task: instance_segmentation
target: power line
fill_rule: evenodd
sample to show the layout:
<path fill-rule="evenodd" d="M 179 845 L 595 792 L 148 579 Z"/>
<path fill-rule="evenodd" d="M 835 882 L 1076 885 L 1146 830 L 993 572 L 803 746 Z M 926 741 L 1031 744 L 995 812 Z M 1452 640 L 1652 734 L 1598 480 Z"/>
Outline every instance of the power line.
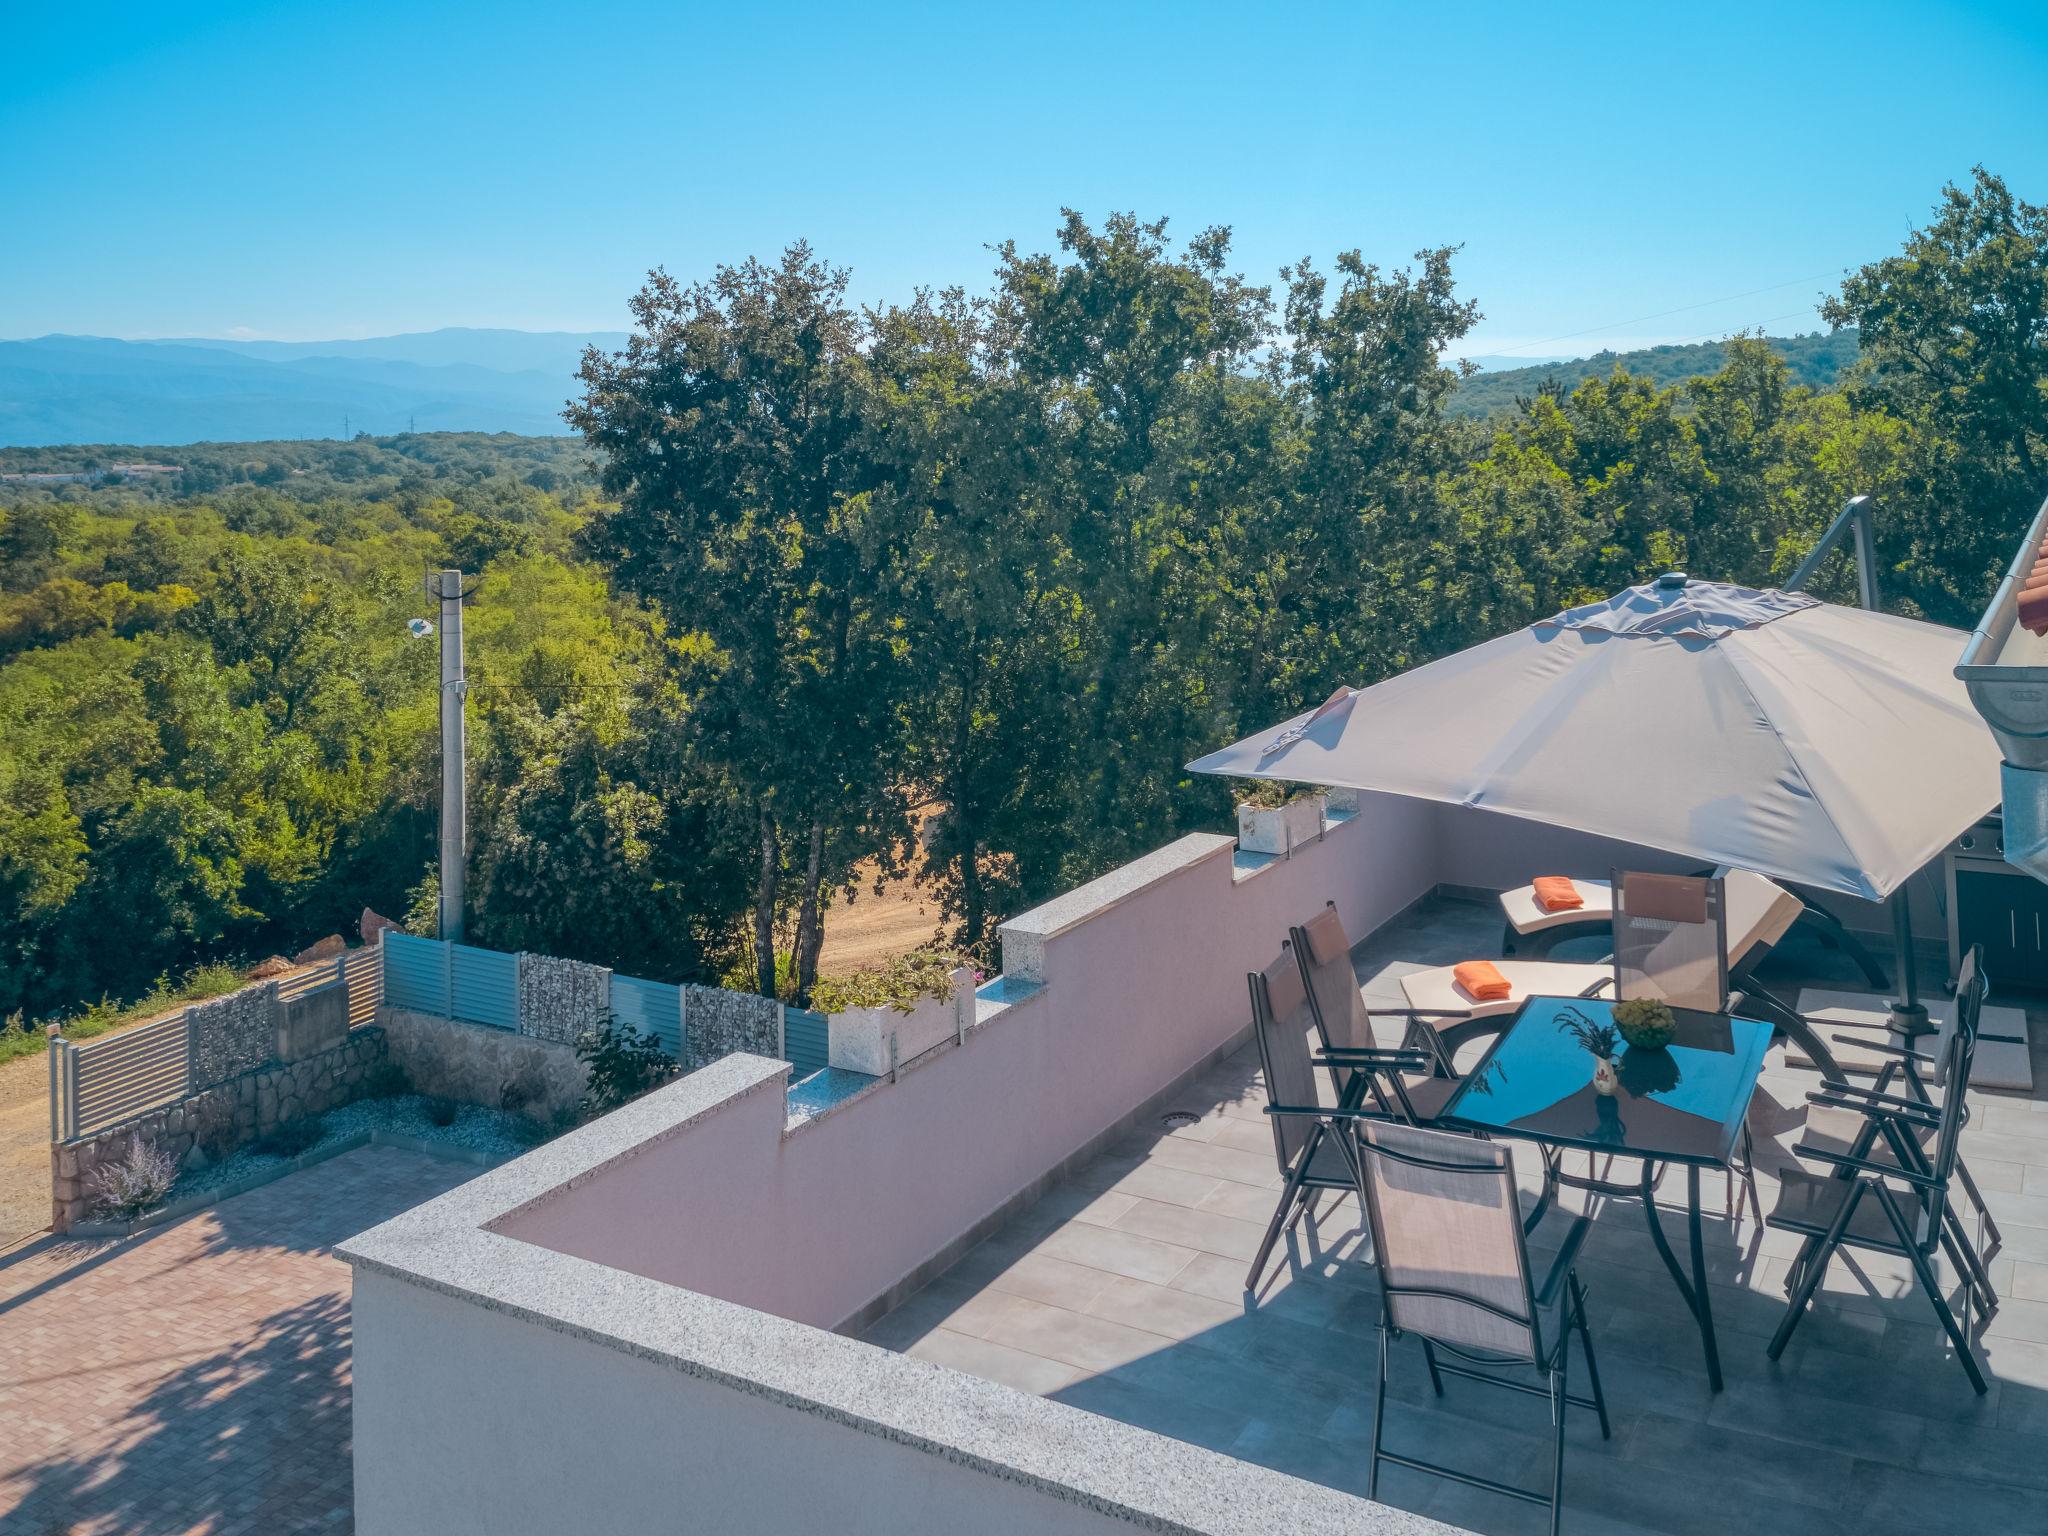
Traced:
<path fill-rule="evenodd" d="M 1636 324 L 1779 290 L 1802 283 L 1819 281 L 1833 274 L 1825 273 L 1789 280 L 1764 287 L 1597 326 L 1580 331 L 1501 349 L 1492 355 L 1510 355 L 1632 324 Z"/>
<path fill-rule="evenodd" d="M 1723 331 L 1704 333 L 1665 345 L 1687 345 L 1695 342 L 1709 340 L 1724 340 L 1732 336 L 1737 331 L 1750 328 L 1745 326 L 1731 328 Z M 1751 324 L 1759 327 L 1773 323 L 1778 320 L 1792 318 L 1808 312 L 1804 310 L 1799 310 L 1758 320 Z"/>

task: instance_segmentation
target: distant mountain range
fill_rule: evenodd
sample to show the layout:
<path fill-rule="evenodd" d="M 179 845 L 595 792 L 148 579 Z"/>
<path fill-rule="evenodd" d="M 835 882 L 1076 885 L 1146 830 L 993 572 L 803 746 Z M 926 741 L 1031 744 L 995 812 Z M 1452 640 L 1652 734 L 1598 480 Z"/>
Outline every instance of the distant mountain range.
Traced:
<path fill-rule="evenodd" d="M 624 346 L 625 332 L 571 333 L 449 328 L 425 333 L 346 341 L 284 342 L 197 338 L 145 342 L 57 335 L 0 343 L 0 446 L 122 442 L 171 445 L 195 442 L 336 438 L 360 432 L 383 436 L 412 431 L 477 431 L 548 435 L 568 432 L 560 411 L 576 390 L 574 371 L 586 344 L 610 350 Z"/>
<path fill-rule="evenodd" d="M 1666 345 L 1620 353 L 1604 351 L 1589 357 L 1569 360 L 1546 360 L 1523 366 L 1502 367 L 1510 360 L 1496 356 L 1472 358 L 1482 371 L 1461 383 L 1448 403 L 1451 414 L 1478 417 L 1513 409 L 1518 398 L 1534 395 L 1546 380 L 1557 380 L 1567 391 L 1587 379 L 1610 374 L 1617 365 L 1666 385 L 1721 369 L 1726 359 L 1726 343 L 1717 341 L 1678 345 Z M 1826 388 L 1859 357 L 1858 334 L 1853 328 L 1835 332 L 1763 339 L 1788 362 L 1794 383 Z"/>
<path fill-rule="evenodd" d="M 174 444 L 339 438 L 361 432 L 384 437 L 412 431 L 505 432 L 539 436 L 567 433 L 560 411 L 577 389 L 574 374 L 585 345 L 621 349 L 628 334 L 452 328 L 360 340 L 289 342 L 196 338 L 142 341 L 59 335 L 0 343 L 0 447 L 93 443 Z M 1498 355 L 1472 359 L 1484 370 L 1459 385 L 1449 404 L 1454 415 L 1486 416 L 1507 410 L 1552 378 L 1568 388 L 1621 365 L 1666 384 L 1721 368 L 1726 345 L 1707 342 L 1531 363 Z M 1797 383 L 1829 385 L 1858 357 L 1856 333 L 1844 332 L 1766 339 L 1789 363 Z"/>

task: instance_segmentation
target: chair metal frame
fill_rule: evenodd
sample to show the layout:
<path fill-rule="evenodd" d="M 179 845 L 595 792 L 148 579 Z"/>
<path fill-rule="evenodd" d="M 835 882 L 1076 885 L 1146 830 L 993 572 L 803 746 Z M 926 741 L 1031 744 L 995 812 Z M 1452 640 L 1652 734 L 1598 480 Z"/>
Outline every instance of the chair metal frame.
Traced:
<path fill-rule="evenodd" d="M 1409 1095 L 1402 1075 L 1417 1073 L 1457 1081 L 1461 1076 L 1453 1062 L 1454 1049 L 1470 1040 L 1502 1032 L 1507 1021 L 1492 1018 L 1473 1020 L 1463 1013 L 1361 1005 L 1365 1020 L 1398 1019 L 1405 1021 L 1401 1045 L 1391 1051 L 1342 1044 L 1317 992 L 1313 943 L 1306 924 L 1290 927 L 1288 943 L 1294 951 L 1322 1049 L 1319 1060 L 1328 1066 L 1340 1106 L 1360 1108 L 1368 1094 L 1382 1115 L 1412 1124 L 1431 1124 L 1435 1116 L 1419 1112 Z M 1439 1032 L 1431 1020 L 1469 1021 L 1471 1028 Z M 1446 1032 L 1457 1036 L 1457 1046 L 1446 1040 Z M 1326 902 L 1326 911 L 1335 913 L 1335 902 Z"/>
<path fill-rule="evenodd" d="M 1979 1014 L 1987 988 L 1974 947 L 1959 969 L 1956 1028 L 1945 1050 L 1948 1090 L 1939 1111 L 1906 1097 L 1832 1084 L 1807 1095 L 1809 1103 L 1859 1110 L 1869 1118 L 1850 1155 L 1796 1145 L 1795 1154 L 1829 1168 L 1832 1182 L 1847 1186 L 1827 1228 L 1773 1218 L 1769 1223 L 1806 1236 L 1791 1271 L 1794 1284 L 1786 1312 L 1768 1348 L 1770 1359 L 1780 1358 L 1836 1252 L 1846 1246 L 1906 1257 L 1977 1394 L 1989 1391 L 1972 1349 L 1970 1319 L 1974 1303 L 1987 1313 L 1998 1305 L 1983 1256 L 1955 1213 L 1948 1188 L 1960 1161 L 1960 1136 L 1970 1117 L 1966 1090 Z M 1936 1250 L 1946 1253 L 1957 1269 L 1964 1297 L 1961 1320 L 1949 1305 L 1932 1261 Z M 1893 1236 L 1849 1230 L 1864 1199 L 1876 1200 Z M 1881 1135 L 1895 1162 L 1878 1164 L 1868 1156 Z M 1917 1131 L 1933 1131 L 1933 1155 L 1923 1152 Z M 1901 1204 L 1902 1196 L 1912 1199 L 1912 1210 Z"/>
<path fill-rule="evenodd" d="M 1383 1461 L 1519 1500 L 1550 1506 L 1552 1536 L 1561 1525 L 1566 1413 L 1569 1407 L 1591 1408 L 1598 1414 L 1603 1440 L 1612 1434 L 1585 1309 L 1585 1291 L 1576 1274 L 1576 1259 L 1593 1220 L 1583 1215 L 1574 1219 L 1539 1289 L 1531 1279 L 1524 1224 L 1512 1222 L 1523 1299 L 1520 1313 L 1446 1284 L 1425 1287 L 1393 1284 L 1381 1273 L 1382 1308 L 1367 1495 L 1374 1498 Z M 1384 1449 L 1385 1401 L 1391 1340 L 1409 1332 L 1421 1343 L 1435 1395 L 1444 1396 L 1443 1376 L 1451 1375 L 1547 1399 L 1553 1420 L 1552 1486 L 1547 1494 Z M 1528 1359 L 1502 1352 L 1481 1352 L 1396 1326 L 1393 1303 L 1400 1296 L 1455 1301 L 1527 1330 L 1531 1348 Z M 1485 1179 L 1515 1189 L 1512 1151 L 1499 1146 L 1497 1162 L 1448 1162 L 1374 1143 L 1369 1125 L 1353 1124 L 1359 1194 L 1377 1255 L 1391 1252 L 1388 1227 L 1368 1171 L 1369 1159 L 1383 1159 L 1436 1173 Z M 1584 1352 L 1591 1396 L 1574 1395 L 1569 1388 L 1569 1345 L 1576 1330 Z M 1542 1387 L 1495 1374 L 1502 1369 L 1531 1366 L 1545 1379 Z M 1543 1313 L 1557 1305 L 1557 1338 L 1545 1344 Z M 1438 1351 L 1455 1356 L 1463 1365 L 1440 1361 Z M 1450 1137 L 1452 1132 L 1428 1131 L 1430 1135 Z"/>
<path fill-rule="evenodd" d="M 1336 1106 L 1285 1104 L 1275 1093 L 1277 1052 L 1298 1050 L 1311 1078 L 1316 1065 L 1351 1071 L 1355 1085 L 1370 1084 L 1381 1070 L 1428 1070 L 1432 1059 L 1423 1052 L 1344 1052 L 1341 1063 L 1310 1053 L 1305 1034 L 1297 1041 L 1276 1020 L 1265 974 L 1255 970 L 1247 975 L 1254 1036 L 1269 1100 L 1267 1111 L 1273 1131 L 1276 1163 L 1284 1179 L 1282 1192 L 1248 1272 L 1245 1290 L 1256 1291 L 1275 1246 L 1307 1216 L 1313 1224 L 1316 1204 L 1325 1190 L 1352 1191 L 1357 1183 L 1350 1139 L 1335 1137 L 1347 1171 L 1341 1178 L 1316 1172 L 1314 1166 L 1320 1147 L 1342 1121 L 1369 1113 L 1354 1103 Z M 1309 1131 L 1301 1147 L 1289 1157 L 1283 1124 L 1286 1120 L 1309 1121 Z"/>
<path fill-rule="evenodd" d="M 1902 1084 L 1907 1098 L 1938 1115 L 1944 1101 L 1937 1099 L 1918 1069 L 1940 1070 L 1944 1064 L 1904 1043 L 1886 1044 L 1838 1033 L 1831 1038 L 1889 1058 L 1866 1093 L 1881 1101 L 1895 1082 Z M 1968 1020 L 1970 1043 L 1963 1065 L 1962 1091 L 1967 1091 L 1967 1077 L 1981 1031 L 1977 1026 L 1982 1001 L 1989 998 L 1989 984 L 1976 960 L 1982 949 L 1978 945 L 1966 956 L 1957 978 L 1957 1030 L 1965 1028 L 1963 997 L 1981 984 L 1983 991 Z M 1968 1166 L 1958 1152 L 1955 1176 L 1984 1229 L 1989 1250 L 2002 1246 L 2002 1232 Z M 1867 1125 L 1862 1147 L 1852 1149 L 1854 1155 L 1866 1157 L 1877 1142 Z M 1841 1104 L 1869 1117 L 1882 1112 L 1881 1105 Z M 1951 1075 L 1944 1088 L 1944 1094 L 1959 1089 Z M 1909 1138 L 1918 1145 L 1920 1137 L 1907 1127 Z"/>

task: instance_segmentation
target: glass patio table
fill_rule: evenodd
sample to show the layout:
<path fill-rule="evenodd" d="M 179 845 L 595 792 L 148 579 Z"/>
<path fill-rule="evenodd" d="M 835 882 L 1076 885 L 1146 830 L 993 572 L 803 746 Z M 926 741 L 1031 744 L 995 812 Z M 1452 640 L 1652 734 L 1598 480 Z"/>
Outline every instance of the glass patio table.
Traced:
<path fill-rule="evenodd" d="M 1609 1058 L 1594 1055 L 1588 1039 L 1612 1024 L 1614 1003 L 1609 999 L 1530 996 L 1446 1104 L 1439 1120 L 1468 1129 L 1529 1140 L 1550 1147 L 1641 1159 L 1641 1184 L 1624 1185 L 1588 1178 L 1563 1180 L 1604 1194 L 1641 1198 L 1654 1244 L 1699 1327 L 1711 1387 L 1719 1392 L 1722 1380 L 1706 1278 L 1701 1228 L 1700 1170 L 1730 1169 L 1773 1030 L 1770 1024 L 1733 1015 L 1674 1008 L 1675 1034 L 1667 1047 L 1643 1051 L 1618 1042 Z M 1659 1222 L 1654 1188 L 1660 1165 L 1678 1164 L 1686 1168 L 1690 1275 L 1680 1266 Z M 1554 1158 L 1546 1158 L 1547 1192 L 1561 1180 Z"/>

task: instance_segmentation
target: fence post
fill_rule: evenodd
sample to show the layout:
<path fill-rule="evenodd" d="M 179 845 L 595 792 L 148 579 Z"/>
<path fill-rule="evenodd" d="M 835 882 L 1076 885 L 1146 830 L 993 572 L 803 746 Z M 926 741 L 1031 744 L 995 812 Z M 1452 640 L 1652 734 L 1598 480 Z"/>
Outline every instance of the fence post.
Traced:
<path fill-rule="evenodd" d="M 67 1141 L 77 1134 L 78 1103 L 78 1054 L 76 1045 L 67 1040 L 64 1055 L 64 1078 L 63 1091 L 65 1108 L 64 1113 Z"/>
<path fill-rule="evenodd" d="M 53 1022 L 45 1026 L 49 1059 L 49 1085 L 51 1140 L 57 1142 L 68 1139 L 61 1087 L 63 1072 L 63 1054 L 68 1042 L 63 1038 L 59 1023 Z"/>
<path fill-rule="evenodd" d="M 456 1006 L 455 974 L 453 962 L 453 942 L 441 941 L 444 990 L 444 1006 L 446 1010 L 446 1016 L 452 1019 L 459 1018 Z"/>
<path fill-rule="evenodd" d="M 778 1027 L 777 1056 L 784 1061 L 788 1060 L 786 1040 L 788 1005 L 783 1003 L 778 1005 Z"/>
<path fill-rule="evenodd" d="M 688 1025 L 688 991 L 686 985 L 678 984 L 676 988 L 678 1016 L 678 1059 L 686 1068 L 692 1060 L 692 1056 Z"/>

